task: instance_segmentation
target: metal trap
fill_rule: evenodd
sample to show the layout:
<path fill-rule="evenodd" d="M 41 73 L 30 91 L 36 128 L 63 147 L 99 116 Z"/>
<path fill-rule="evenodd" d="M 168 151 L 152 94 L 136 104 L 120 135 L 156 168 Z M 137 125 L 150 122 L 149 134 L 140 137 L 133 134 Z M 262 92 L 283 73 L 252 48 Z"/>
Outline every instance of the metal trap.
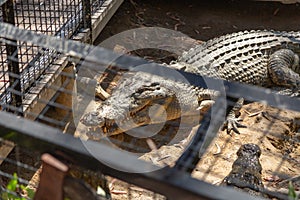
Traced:
<path fill-rule="evenodd" d="M 300 153 L 299 137 L 300 119 L 299 99 L 277 95 L 270 90 L 198 76 L 174 70 L 134 57 L 116 54 L 104 49 L 73 41 L 62 40 L 56 36 L 40 35 L 34 32 L 18 28 L 1 22 L 0 29 L 1 47 L 3 61 L 1 78 L 2 84 L 1 109 L 7 112 L 0 112 L 1 155 L 6 147 L 10 149 L 2 156 L 1 173 L 2 184 L 1 191 L 6 194 L 29 197 L 22 188 L 13 191 L 6 187 L 16 172 L 20 184 L 27 186 L 32 182 L 30 179 L 43 162 L 41 178 L 33 188 L 36 195 L 45 195 L 45 187 L 57 192 L 55 198 L 60 199 L 70 191 L 78 191 L 78 198 L 84 198 L 87 193 L 96 198 L 129 199 L 149 198 L 154 199 L 240 199 L 269 198 L 288 199 L 288 191 L 299 191 Z M 219 95 L 212 107 L 205 111 L 196 111 L 196 117 L 183 117 L 150 126 L 137 127 L 133 130 L 129 129 L 114 135 L 106 135 L 108 131 L 100 127 L 87 127 L 81 121 L 84 114 L 94 111 L 105 104 L 121 86 L 123 81 L 130 78 L 140 71 L 144 71 L 147 76 L 156 76 L 178 81 L 203 88 L 213 85 Z M 237 164 L 254 163 L 242 156 L 238 162 L 236 153 L 244 144 L 257 144 L 261 151 L 261 156 L 254 154 L 260 161 L 250 171 L 259 181 L 244 185 L 242 189 L 223 180 L 230 180 L 232 168 L 242 175 L 244 168 Z M 231 109 L 241 96 L 246 102 L 240 112 L 242 123 L 248 128 L 239 128 L 240 134 L 219 130 Z M 25 46 L 35 47 L 31 57 L 22 61 L 23 48 Z M 156 102 L 154 111 L 161 111 L 159 106 L 165 104 L 164 99 Z M 84 174 L 75 175 L 76 181 L 71 175 L 74 168 Z M 97 192 L 99 185 L 106 193 L 101 198 Z M 258 195 L 252 196 L 246 192 L 245 188 L 255 191 Z M 57 182 L 50 182 L 50 176 L 60 177 Z M 7 156 L 13 148 L 16 152 Z M 88 178 L 96 183 L 87 183 Z M 115 183 L 114 189 L 110 188 L 111 183 Z M 120 179 L 125 183 L 117 185 Z M 43 66 L 40 72 L 37 67 Z M 235 187 L 224 187 L 226 185 Z"/>
<path fill-rule="evenodd" d="M 21 41 L 17 39 L 13 40 L 7 40 L 1 39 L 1 55 L 0 59 L 1 75 L 1 94 L 0 99 L 2 105 L 8 105 L 1 109 L 12 111 L 29 119 L 38 120 L 54 125 L 61 128 L 65 127 L 70 117 L 71 104 L 66 104 L 61 108 L 62 114 L 59 118 L 48 117 L 46 113 L 54 110 L 59 107 L 55 102 L 63 101 L 65 95 L 70 94 L 64 88 L 70 89 L 74 75 L 72 65 L 68 63 L 67 57 L 62 55 L 54 49 L 44 48 L 34 43 Z M 58 38 L 72 39 L 90 43 L 95 39 L 102 27 L 122 1 L 118 3 L 109 1 L 15 1 L 5 1 L 1 3 L 1 22 L 10 23 L 21 29 L 30 30 L 47 35 L 51 35 Z M 43 96 L 43 100 L 38 100 L 39 96 Z M 60 73 L 66 69 L 66 73 Z M 19 35 L 15 38 L 23 37 Z M 10 91 L 11 87 L 15 91 Z"/>

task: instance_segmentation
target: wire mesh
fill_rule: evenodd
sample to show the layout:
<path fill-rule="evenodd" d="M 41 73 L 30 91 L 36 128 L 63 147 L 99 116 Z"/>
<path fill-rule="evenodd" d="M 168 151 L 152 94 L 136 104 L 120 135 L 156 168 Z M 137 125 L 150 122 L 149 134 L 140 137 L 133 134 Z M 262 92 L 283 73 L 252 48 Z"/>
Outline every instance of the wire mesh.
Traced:
<path fill-rule="evenodd" d="M 21 198 L 23 197 L 27 199 L 29 198 L 27 191 L 28 191 L 34 187 L 31 184 L 31 178 L 38 170 L 40 162 L 39 157 L 40 154 L 36 152 L 30 151 L 27 149 L 18 147 L 13 143 L 6 140 L 1 139 L 1 160 L 0 158 L 1 164 L 0 168 L 1 180 L 0 178 L 1 186 L 1 199 Z M 5 150 L 11 151 L 8 157 L 6 157 L 7 151 Z"/>
<path fill-rule="evenodd" d="M 83 19 L 82 1 L 73 0 L 65 1 L 61 1 L 57 0 L 55 1 L 16 1 L 14 5 L 16 25 L 21 28 L 29 30 L 33 30 L 39 33 L 42 33 L 50 35 L 56 35 L 60 37 L 64 37 L 69 38 L 77 31 L 81 24 Z"/>
<path fill-rule="evenodd" d="M 9 1 L 2 6 L 8 8 L 6 13 L 2 13 L 2 7 L 1 10 L 1 18 L 5 22 L 14 24 L 22 29 L 33 30 L 39 33 L 65 38 L 70 38 L 82 28 L 85 22 L 85 15 L 91 16 L 90 8 L 83 10 L 83 6 L 87 2 L 72 0 L 70 1 L 17 1 L 15 2 Z M 18 41 L 14 48 L 18 48 L 18 51 L 11 50 L 15 53 L 13 55 L 9 55 L 9 49 L 5 50 L 1 44 L 1 59 L 3 75 L 1 76 L 8 76 L 7 69 L 4 68 L 7 61 L 7 56 L 11 56 L 12 65 L 19 69 L 18 73 L 22 76 L 19 83 L 15 83 L 17 87 L 21 87 L 22 91 L 26 91 L 45 71 L 55 59 L 57 56 L 55 51 L 50 49 L 40 49 L 35 45 L 24 43 Z M 93 1 L 93 12 L 96 12 L 102 5 L 104 1 Z M 8 102 L 12 100 L 11 95 L 8 93 L 1 97 L 2 101 Z M 9 83 L 4 81 L 5 89 Z"/>
<path fill-rule="evenodd" d="M 72 0 L 70 1 L 15 1 L 17 2 L 7 1 L 1 8 L 1 18 L 5 22 L 13 24 L 23 29 L 33 30 L 39 33 L 65 38 L 70 38 L 84 26 L 85 20 L 84 16 L 91 16 L 90 9 L 85 6 L 85 2 Z M 36 45 L 30 43 L 18 41 L 5 41 L 5 43 L 1 42 L 1 101 L 7 103 L 5 104 L 11 103 L 15 105 L 20 104 L 22 100 L 24 101 L 23 106 L 30 97 L 19 94 L 17 98 L 7 89 L 10 85 L 10 88 L 23 93 L 32 90 L 31 86 L 36 86 L 37 81 L 41 76 L 53 71 L 53 65 L 59 55 L 52 49 L 40 48 Z M 104 1 L 93 1 L 91 6 L 93 6 L 93 13 L 100 9 Z M 14 80 L 14 74 L 18 75 L 18 80 Z M 2 8 L 5 8 L 6 12 L 2 14 Z M 16 112 L 22 113 L 24 111 L 21 110 Z M 9 73 L 10 70 L 14 73 Z"/>
<path fill-rule="evenodd" d="M 45 165 L 41 166 L 42 163 L 41 158 L 41 152 L 36 152 L 14 144 L 8 141 L 3 140 L 0 145 L 8 148 L 12 148 L 11 152 L 9 153 L 8 157 L 1 157 L 0 175 L 1 191 L 1 199 L 17 199 L 15 198 L 32 199 L 36 195 L 39 184 L 41 177 L 41 173 Z M 76 186 L 78 191 L 72 191 L 72 187 L 84 183 L 88 189 L 95 190 L 99 187 L 103 188 L 103 192 L 100 194 L 106 199 L 110 199 L 110 196 L 106 179 L 101 173 L 82 168 L 78 166 L 69 164 L 69 169 L 63 190 L 65 198 L 74 199 L 74 196 L 78 195 L 78 196 L 82 195 L 83 196 L 81 187 Z M 2 146 L 1 153 L 5 152 Z M 59 181 L 58 177 L 55 178 Z"/>
<path fill-rule="evenodd" d="M 91 8 L 91 13 L 94 14 L 99 10 L 105 1 L 103 0 L 93 0 L 91 1 L 92 7 L 91 5 L 92 10 Z"/>
<path fill-rule="evenodd" d="M 0 22 L 4 21 L 3 20 L 3 18 L 2 15 L 3 17 L 2 11 L 2 7 L 0 7 Z"/>
<path fill-rule="evenodd" d="M 220 81 L 226 93 L 220 93 L 213 106 L 208 112 L 198 113 L 197 118 L 189 118 L 184 121 L 183 117 L 168 121 L 162 124 L 127 130 L 111 136 L 106 134 L 114 122 L 108 121 L 102 126 L 90 127 L 83 124 L 81 120 L 85 114 L 96 110 L 100 112 L 115 93 L 120 94 L 119 98 L 124 98 L 121 94 L 127 91 L 129 87 L 123 84 L 139 72 L 134 71 L 136 66 L 147 65 L 147 70 L 154 68 L 150 72 L 156 75 L 163 75 L 173 80 L 167 68 L 136 58 L 116 54 L 103 49 L 83 44 L 34 33 L 4 25 L 0 25 L 14 33 L 10 36 L 2 32 L 1 43 L 5 52 L 8 44 L 13 50 L 11 56 L 4 59 L 7 66 L 10 62 L 20 62 L 16 55 L 20 50 L 17 43 L 32 45 L 52 58 L 42 76 L 38 76 L 27 90 L 19 91 L 11 84 L 7 87 L 3 86 L 3 90 L 22 99 L 22 104 L 17 106 L 8 101 L 3 101 L 1 105 L 2 109 L 20 114 L 27 118 L 59 128 L 65 132 L 81 138 L 82 142 L 92 140 L 94 145 L 104 145 L 106 150 L 105 161 L 118 162 L 118 166 L 134 170 L 138 167 L 124 159 L 112 156 L 111 151 L 116 150 L 137 156 L 139 160 L 145 160 L 147 164 L 151 164 L 171 170 L 160 174 L 162 179 L 169 181 L 162 184 L 175 186 L 195 192 L 195 187 L 178 183 L 186 178 L 180 177 L 182 172 L 189 177 L 216 185 L 224 183 L 224 179 L 232 170 L 240 174 L 244 173 L 243 169 L 233 164 L 237 158 L 236 153 L 243 144 L 257 144 L 262 152 L 260 159 L 262 171 L 257 163 L 252 163 L 251 159 L 243 158 L 246 165 L 255 165 L 253 175 L 264 184 L 264 189 L 260 190 L 263 197 L 286 199 L 288 191 L 288 184 L 290 180 L 298 192 L 299 188 L 299 174 L 300 170 L 299 159 L 299 133 L 300 129 L 299 100 L 279 95 L 264 89 Z M 239 128 L 240 134 L 218 130 L 225 120 L 225 116 L 241 95 L 247 101 L 240 112 L 240 117 L 244 118 L 242 122 L 248 128 Z M 175 194 L 175 190 L 160 190 L 146 177 L 140 186 L 166 195 Z M 203 77 L 184 73 L 190 84 L 201 87 L 206 87 L 203 83 Z M 133 198 L 132 191 L 141 192 L 136 188 L 127 188 L 123 194 L 122 186 L 118 187 L 124 198 Z M 21 83 L 24 75 L 11 72 L 7 76 L 13 77 Z M 73 160 L 77 159 L 74 153 L 78 146 L 71 147 L 65 144 L 73 154 Z M 156 133 L 154 135 L 137 135 L 144 134 L 145 128 Z M 39 62 L 23 62 L 30 66 L 39 66 Z M 116 112 L 120 105 L 127 103 L 121 99 L 115 106 Z M 136 179 L 131 180 L 131 174 L 123 177 L 127 183 Z M 152 84 L 144 83 L 140 86 L 157 86 L 157 81 Z M 56 144 L 65 140 L 57 141 L 55 137 L 50 142 Z M 11 172 L 3 172 L 8 178 L 12 178 Z M 42 139 L 46 136 L 39 132 L 31 134 L 41 135 Z M 108 166 L 101 169 L 104 171 L 114 167 Z M 156 199 L 157 194 L 153 193 L 149 195 Z M 52 51 L 57 53 L 49 55 L 45 53 Z M 162 101 L 156 101 L 162 105 L 168 102 Z M 150 74 L 143 71 L 145 78 Z M 216 193 L 210 193 L 213 197 L 217 198 Z M 30 146 L 40 146 L 31 142 Z M 22 33 L 22 38 L 15 37 Z M 147 91 L 142 89 L 136 91 L 141 92 Z M 204 192 L 197 188 L 199 193 Z M 4 80 L 9 79 L 3 75 Z M 254 113 L 258 111 L 266 111 L 259 113 Z M 126 95 L 132 97 L 132 93 Z M 254 186 L 259 184 L 254 182 Z M 118 169 L 120 174 L 122 170 Z"/>

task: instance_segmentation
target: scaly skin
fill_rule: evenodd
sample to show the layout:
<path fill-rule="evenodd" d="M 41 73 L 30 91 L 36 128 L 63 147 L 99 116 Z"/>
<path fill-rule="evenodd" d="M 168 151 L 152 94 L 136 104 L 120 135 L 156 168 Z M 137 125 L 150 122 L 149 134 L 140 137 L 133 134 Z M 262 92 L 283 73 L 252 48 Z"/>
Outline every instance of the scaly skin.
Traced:
<path fill-rule="evenodd" d="M 299 76 L 300 70 L 299 64 L 300 46 L 300 32 L 257 31 L 244 31 L 223 36 L 210 40 L 203 44 L 191 49 L 183 54 L 173 66 L 189 72 L 201 75 L 205 75 L 223 79 L 230 81 L 236 81 L 264 87 L 270 87 L 279 86 L 293 88 L 300 87 L 300 80 Z"/>
<path fill-rule="evenodd" d="M 233 163 L 231 172 L 223 179 L 221 185 L 231 186 L 236 188 L 241 189 L 254 195 L 261 195 L 260 193 L 264 188 L 261 175 L 262 171 L 262 167 L 260 163 L 259 158 L 261 154 L 261 150 L 258 145 L 254 144 L 244 144 L 238 149 L 237 154 L 238 158 Z"/>
<path fill-rule="evenodd" d="M 100 127 L 104 134 L 109 136 L 118 134 L 127 130 L 147 124 L 151 124 L 164 123 L 164 122 L 186 116 L 198 116 L 198 122 L 200 116 L 199 109 L 202 109 L 202 102 L 206 100 L 211 100 L 216 98 L 218 94 L 216 91 L 195 87 L 185 83 L 175 82 L 159 76 L 155 76 L 144 72 L 129 72 L 124 74 L 119 82 L 119 84 L 112 94 L 96 111 L 85 114 L 81 120 L 84 125 L 95 128 L 99 128 Z"/>
<path fill-rule="evenodd" d="M 300 89 L 299 65 L 300 43 L 300 32 L 255 31 L 244 31 L 223 36 L 208 41 L 199 45 L 185 53 L 175 62 L 171 63 L 170 67 L 201 75 L 205 75 L 230 81 L 236 81 L 271 88 L 289 95 L 298 94 Z M 197 109 L 202 106 L 202 101 L 209 99 L 213 100 L 216 96 L 215 92 L 194 87 L 162 78 L 157 76 L 151 76 L 143 72 L 139 72 L 129 77 L 124 77 L 120 82 L 119 86 L 107 100 L 95 111 L 84 115 L 81 122 L 87 126 L 100 128 L 108 135 L 114 135 L 139 126 L 164 122 L 167 120 L 179 118 L 181 116 L 193 115 Z M 236 128 L 239 124 L 237 119 L 233 119 L 230 115 L 229 125 L 237 132 Z M 165 108 L 167 117 L 163 118 L 160 114 Z M 158 109 L 157 104 L 161 105 L 164 109 Z M 149 112 L 156 113 L 149 117 Z M 237 108 L 234 113 L 238 112 Z"/>

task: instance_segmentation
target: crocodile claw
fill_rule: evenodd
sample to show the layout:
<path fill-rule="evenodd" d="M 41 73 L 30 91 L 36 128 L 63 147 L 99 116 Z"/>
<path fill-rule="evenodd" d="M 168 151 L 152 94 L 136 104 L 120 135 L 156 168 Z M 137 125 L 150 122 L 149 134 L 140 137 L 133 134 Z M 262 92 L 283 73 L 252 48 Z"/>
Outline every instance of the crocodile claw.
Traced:
<path fill-rule="evenodd" d="M 247 128 L 247 126 L 240 123 L 243 119 L 241 118 L 231 117 L 229 116 L 224 123 L 221 129 L 223 132 L 226 128 L 227 134 L 231 135 L 231 131 L 236 132 L 234 133 L 240 134 L 239 129 L 238 131 L 239 126 L 241 128 Z"/>
<path fill-rule="evenodd" d="M 247 128 L 247 126 L 240 123 L 243 119 L 238 117 L 240 113 L 240 111 L 244 103 L 244 99 L 243 98 L 239 98 L 237 102 L 236 102 L 234 106 L 228 115 L 222 127 L 221 126 L 221 130 L 223 130 L 227 129 L 227 134 L 231 135 L 231 131 L 236 132 L 234 133 L 240 134 L 239 130 L 238 129 L 239 127 L 246 128 Z"/>

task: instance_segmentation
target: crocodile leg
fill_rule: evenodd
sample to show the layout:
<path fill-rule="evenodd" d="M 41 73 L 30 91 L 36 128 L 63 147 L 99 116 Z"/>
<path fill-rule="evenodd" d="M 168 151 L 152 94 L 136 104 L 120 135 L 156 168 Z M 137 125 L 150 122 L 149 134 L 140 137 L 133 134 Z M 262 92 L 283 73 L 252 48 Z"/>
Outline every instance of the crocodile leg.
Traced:
<path fill-rule="evenodd" d="M 294 88 L 299 89 L 300 85 L 300 77 L 299 75 L 300 71 L 299 60 L 299 56 L 289 49 L 282 49 L 275 52 L 270 56 L 268 66 L 268 71 L 273 82 L 274 83 L 279 86 L 283 86 L 289 88 Z"/>
<path fill-rule="evenodd" d="M 300 77 L 299 75 L 300 71 L 299 60 L 299 56 L 290 49 L 281 49 L 276 51 L 270 56 L 268 64 L 268 71 L 272 81 L 274 84 L 280 86 L 278 89 L 279 94 L 283 94 L 287 93 L 291 96 L 299 96 L 300 86 Z M 266 106 L 263 107 L 265 108 L 261 111 L 249 114 L 248 117 L 258 116 L 258 118 L 264 117 L 270 121 L 269 115 L 266 110 Z M 285 89 L 279 88 L 281 87 L 285 87 Z M 277 89 L 275 86 L 274 89 Z"/>
<path fill-rule="evenodd" d="M 244 103 L 244 99 L 242 98 L 240 98 L 236 103 L 234 106 L 230 111 L 226 119 L 226 120 L 221 128 L 221 130 L 227 130 L 227 134 L 231 135 L 231 131 L 233 131 L 238 134 L 240 133 L 238 129 L 238 127 L 246 128 L 247 126 L 244 125 L 239 122 L 243 120 L 242 119 L 238 117 L 241 109 Z"/>
<path fill-rule="evenodd" d="M 284 87 L 278 90 L 280 94 L 292 96 L 300 96 L 300 62 L 299 55 L 293 52 L 292 50 L 288 49 L 282 49 L 277 51 L 271 55 L 269 60 L 268 69 L 270 76 L 273 82 L 277 85 Z"/>

